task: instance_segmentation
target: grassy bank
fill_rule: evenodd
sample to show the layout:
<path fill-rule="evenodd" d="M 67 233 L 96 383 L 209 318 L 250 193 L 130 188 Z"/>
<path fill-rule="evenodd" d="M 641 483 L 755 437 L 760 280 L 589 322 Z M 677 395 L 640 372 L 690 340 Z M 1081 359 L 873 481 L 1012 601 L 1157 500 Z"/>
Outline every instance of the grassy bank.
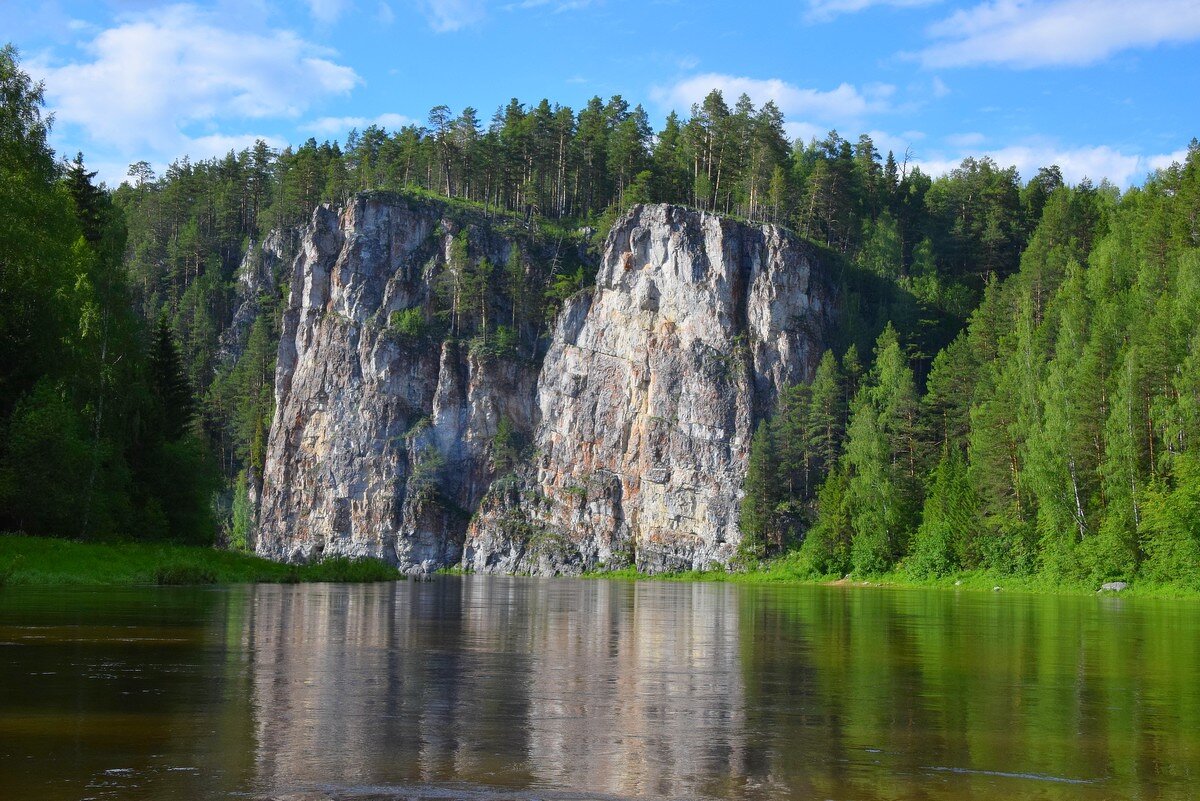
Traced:
<path fill-rule="evenodd" d="M 361 582 L 394 580 L 401 576 L 396 569 L 378 560 L 357 560 L 334 558 L 303 566 L 281 564 L 250 555 L 204 547 L 143 543 L 97 544 L 0 533 L 0 585 L 51 585 L 222 584 L 256 582 L 292 583 L 297 582 Z"/>
<path fill-rule="evenodd" d="M 640 574 L 635 568 L 588 573 L 585 577 L 634 580 L 679 581 L 705 581 L 760 585 L 768 584 L 817 585 L 922 588 L 994 592 L 998 586 L 1002 592 L 1013 592 L 1062 595 L 1089 595 L 1097 593 L 1098 585 L 1083 582 L 1054 579 L 1041 575 L 1019 576 L 982 571 L 964 571 L 936 578 L 924 578 L 897 571 L 880 575 L 843 577 L 813 575 L 793 556 L 786 555 L 779 558 L 765 561 L 747 570 L 730 570 L 688 571 L 651 575 Z M 1119 594 L 1123 596 L 1200 599 L 1200 583 L 1161 584 L 1143 581 L 1133 581 Z"/>

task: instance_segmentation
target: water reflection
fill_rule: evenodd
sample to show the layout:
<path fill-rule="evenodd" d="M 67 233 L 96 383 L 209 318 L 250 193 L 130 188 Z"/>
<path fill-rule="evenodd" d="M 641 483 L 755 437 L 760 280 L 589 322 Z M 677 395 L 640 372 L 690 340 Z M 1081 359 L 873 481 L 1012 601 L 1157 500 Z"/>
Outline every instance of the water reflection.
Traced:
<path fill-rule="evenodd" d="M 912 799 L 1180 799 L 1192 797 L 1200 750 L 1200 604 L 817 587 L 793 588 L 444 576 L 433 583 L 237 587 L 221 590 L 0 591 L 0 798 L 457 798 L 590 797 Z"/>
<path fill-rule="evenodd" d="M 694 795 L 706 791 L 716 777 L 738 776 L 741 761 L 735 733 L 742 727 L 737 595 L 730 588 L 605 582 L 538 581 L 494 578 L 401 584 L 386 594 L 371 588 L 339 588 L 298 593 L 292 588 L 255 587 L 249 649 L 255 654 L 253 695 L 258 731 L 257 769 L 260 787 L 293 789 L 356 785 L 369 776 L 375 785 L 470 781 L 500 787 L 580 788 L 622 795 Z"/>

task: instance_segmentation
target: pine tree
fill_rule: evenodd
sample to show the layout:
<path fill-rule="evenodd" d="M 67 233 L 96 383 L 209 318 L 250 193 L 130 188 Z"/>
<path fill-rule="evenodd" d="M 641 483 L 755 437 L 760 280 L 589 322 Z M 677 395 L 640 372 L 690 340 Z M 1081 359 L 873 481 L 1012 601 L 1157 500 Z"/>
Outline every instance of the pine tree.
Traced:
<path fill-rule="evenodd" d="M 87 171 L 84 166 L 82 153 L 77 153 L 75 159 L 68 167 L 65 177 L 65 184 L 75 204 L 76 211 L 84 236 L 90 244 L 96 245 L 100 242 L 103 234 L 105 210 L 107 199 L 102 191 L 91 182 L 98 173 L 94 171 Z"/>
<path fill-rule="evenodd" d="M 809 393 L 809 401 L 807 430 L 809 439 L 807 445 L 816 474 L 822 477 L 832 471 L 840 455 L 848 412 L 847 392 L 837 360 L 831 351 L 826 351 L 817 367 Z"/>
<path fill-rule="evenodd" d="M 185 436 L 190 429 L 195 411 L 192 392 L 184 371 L 181 358 L 169 323 L 164 314 L 159 319 L 149 360 L 151 384 L 160 410 L 163 434 L 168 441 L 176 441 Z"/>
<path fill-rule="evenodd" d="M 848 474 L 839 464 L 833 468 L 819 490 L 817 497 L 817 520 L 808 531 L 800 549 L 801 558 L 816 575 L 834 575 L 841 577 L 849 572 L 852 566 L 852 546 L 854 535 L 854 528 L 848 490 Z"/>
<path fill-rule="evenodd" d="M 1194 454 L 1187 454 L 1176 459 L 1172 466 L 1171 475 L 1157 482 L 1148 490 L 1145 501 L 1141 545 L 1148 557 L 1142 568 L 1142 575 L 1153 581 L 1181 584 L 1200 589 L 1200 459 Z"/>
<path fill-rule="evenodd" d="M 810 430 L 809 408 L 811 401 L 811 390 L 809 385 L 802 383 L 786 387 L 780 396 L 776 412 L 771 421 L 772 434 L 776 444 L 778 475 L 776 479 L 786 490 L 785 494 L 790 500 L 807 501 L 815 491 L 814 459 L 811 447 L 812 437 Z"/>
<path fill-rule="evenodd" d="M 904 551 L 914 526 L 920 495 L 919 475 L 921 471 L 917 397 L 913 377 L 894 330 L 889 327 L 880 335 L 876 350 L 876 363 L 866 384 L 855 399 L 847 432 L 846 461 L 850 472 L 847 490 L 854 530 L 852 561 L 856 573 L 873 574 L 885 572 Z"/>
<path fill-rule="evenodd" d="M 764 420 L 758 426 L 752 439 L 746 474 L 739 526 L 742 537 L 738 550 L 744 557 L 752 559 L 762 558 L 769 548 L 780 545 L 777 528 L 776 509 L 780 499 L 780 489 L 778 479 L 779 464 L 770 423 Z"/>
<path fill-rule="evenodd" d="M 947 446 L 932 476 L 932 481 L 924 504 L 921 523 L 915 535 L 904 565 L 905 570 L 919 576 L 939 576 L 948 574 L 962 567 L 973 567 L 978 564 L 976 534 L 977 507 L 969 482 L 966 464 L 958 448 Z"/>

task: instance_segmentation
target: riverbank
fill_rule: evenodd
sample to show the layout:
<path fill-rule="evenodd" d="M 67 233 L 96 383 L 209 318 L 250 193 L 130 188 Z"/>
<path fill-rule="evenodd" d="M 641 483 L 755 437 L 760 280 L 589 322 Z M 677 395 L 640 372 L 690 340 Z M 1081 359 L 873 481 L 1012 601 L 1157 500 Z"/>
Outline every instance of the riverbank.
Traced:
<path fill-rule="evenodd" d="M 366 582 L 395 580 L 404 577 L 396 569 L 379 560 L 334 558 L 308 565 L 286 565 L 246 554 L 212 548 L 152 543 L 87 543 L 0 533 L 0 586 L 104 585 L 108 586 L 319 582 Z M 585 573 L 587 579 L 721 582 L 758 585 L 813 585 L 943 589 L 963 591 L 1013 592 L 1052 595 L 1090 595 L 1099 588 L 1088 583 L 1053 580 L 1043 576 L 1013 576 L 980 571 L 966 571 L 938 578 L 919 578 L 900 572 L 864 577 L 813 576 L 786 555 L 743 571 L 688 571 L 649 575 L 631 569 Z M 1119 594 L 1123 596 L 1187 599 L 1200 599 L 1200 586 L 1135 581 Z M 440 573 L 466 574 L 453 567 Z"/>
<path fill-rule="evenodd" d="M 172 585 L 203 584 L 326 582 L 366 582 L 395 580 L 403 577 L 396 569 L 379 560 L 330 559 L 309 565 L 285 565 L 247 554 L 211 548 L 153 543 L 84 543 L 65 540 L 0 533 L 0 585 L 54 586 L 63 585 L 130 585 L 149 584 Z"/>
<path fill-rule="evenodd" d="M 980 570 L 963 571 L 935 578 L 918 577 L 898 571 L 863 577 L 813 576 L 793 557 L 786 555 L 775 559 L 767 560 L 747 570 L 730 570 L 686 571 L 648 575 L 631 568 L 612 571 L 598 571 L 585 574 L 586 578 L 680 582 L 697 581 L 734 583 L 756 585 L 817 585 L 859 587 L 880 587 L 988 592 L 1012 592 L 1049 595 L 1092 595 L 1098 592 L 1100 584 L 1056 579 L 1041 575 L 1019 576 Z M 1134 580 L 1118 593 L 1105 591 L 1109 595 L 1178 599 L 1200 599 L 1200 582 L 1189 584 L 1166 584 Z"/>

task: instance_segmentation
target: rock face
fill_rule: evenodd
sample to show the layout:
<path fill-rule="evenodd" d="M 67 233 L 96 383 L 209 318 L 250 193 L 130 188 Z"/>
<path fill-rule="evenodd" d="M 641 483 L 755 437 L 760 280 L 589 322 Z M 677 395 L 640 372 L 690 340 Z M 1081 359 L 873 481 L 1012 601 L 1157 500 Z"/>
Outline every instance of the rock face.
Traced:
<path fill-rule="evenodd" d="M 388 324 L 392 312 L 428 307 L 459 222 L 443 216 L 444 207 L 385 196 L 360 196 L 339 214 L 325 207 L 316 210 L 294 265 L 276 367 L 276 410 L 268 441 L 256 539 L 256 552 L 275 559 L 301 561 L 324 555 L 373 556 L 419 571 L 457 562 L 468 518 L 493 479 L 489 450 L 501 419 L 506 419 L 519 431 L 532 431 L 535 368 L 519 362 L 474 358 L 458 345 L 401 337 Z M 477 252 L 500 264 L 507 258 L 510 242 L 483 229 L 471 236 Z"/>
<path fill-rule="evenodd" d="M 251 242 L 237 272 L 237 292 L 238 304 L 229 325 L 222 333 L 220 339 L 220 357 L 222 361 L 234 362 L 243 352 L 250 330 L 261 310 L 260 299 L 265 295 L 274 295 L 279 289 L 277 279 L 299 247 L 300 233 L 297 229 L 275 230 L 269 232 L 261 243 Z"/>
<path fill-rule="evenodd" d="M 594 293 L 575 300 L 561 313 L 537 386 L 536 456 L 517 481 L 497 485 L 469 528 L 463 565 L 477 571 L 551 573 L 635 564 L 644 572 L 697 568 L 729 563 L 740 540 L 738 517 L 750 441 L 755 426 L 786 384 L 810 380 L 829 328 L 830 300 L 810 249 L 773 226 L 753 227 L 678 207 L 658 205 L 637 208 L 614 226 L 607 242 Z"/>
<path fill-rule="evenodd" d="M 567 300 L 539 357 L 525 360 L 475 357 L 455 342 L 414 344 L 389 329 L 391 313 L 430 305 L 434 286 L 450 257 L 451 235 L 468 226 L 473 257 L 504 264 L 513 243 L 484 224 L 455 222 L 437 205 L 361 195 L 340 213 L 318 208 L 295 261 L 276 374 L 276 414 L 269 437 L 256 550 L 271 558 L 297 560 L 332 554 L 379 556 L 414 571 L 455 563 L 477 571 L 550 574 L 634 563 L 647 572 L 728 563 L 740 540 L 738 513 L 751 435 L 786 383 L 809 380 L 831 330 L 832 296 L 812 249 L 773 226 L 752 226 L 668 205 L 638 206 L 618 221 L 606 241 L 595 288 Z M 497 477 L 492 444 L 503 421 L 529 448 L 516 470 Z"/>

